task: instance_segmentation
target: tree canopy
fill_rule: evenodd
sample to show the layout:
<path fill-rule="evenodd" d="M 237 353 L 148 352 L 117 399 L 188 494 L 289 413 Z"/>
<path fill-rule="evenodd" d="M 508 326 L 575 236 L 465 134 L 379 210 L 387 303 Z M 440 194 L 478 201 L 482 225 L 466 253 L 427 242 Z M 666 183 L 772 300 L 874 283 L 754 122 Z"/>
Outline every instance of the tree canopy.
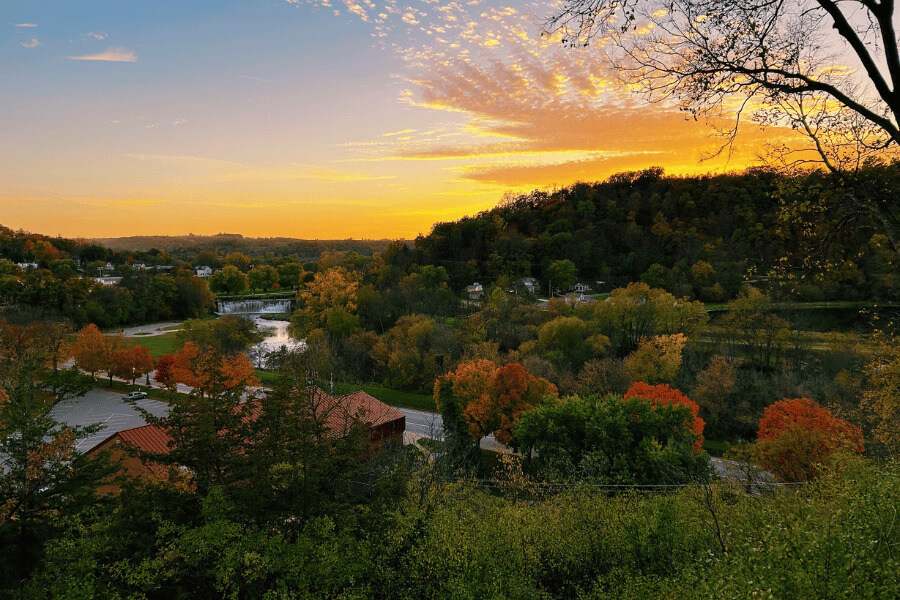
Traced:
<path fill-rule="evenodd" d="M 794 167 L 816 159 L 835 173 L 851 172 L 864 164 L 895 156 L 900 139 L 900 62 L 893 1 L 855 0 L 797 0 L 789 3 L 763 0 L 566 0 L 548 20 L 548 29 L 561 32 L 564 43 L 584 46 L 596 39 L 626 82 L 652 99 L 671 98 L 696 116 L 733 122 L 725 142 L 731 142 L 745 113 L 761 124 L 790 127 L 811 141 L 801 148 L 786 145 L 779 154 L 785 163 Z M 896 249 L 900 251 L 900 222 L 895 204 L 888 197 L 866 198 L 856 193 L 850 179 L 842 203 L 852 205 L 850 212 L 864 211 L 874 216 Z"/>

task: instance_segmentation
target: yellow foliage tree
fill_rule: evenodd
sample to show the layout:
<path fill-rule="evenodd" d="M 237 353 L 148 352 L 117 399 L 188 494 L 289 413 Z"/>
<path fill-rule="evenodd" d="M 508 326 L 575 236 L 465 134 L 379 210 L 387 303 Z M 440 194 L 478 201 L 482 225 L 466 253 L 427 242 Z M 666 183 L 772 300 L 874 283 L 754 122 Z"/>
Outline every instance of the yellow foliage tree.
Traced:
<path fill-rule="evenodd" d="M 880 351 L 867 367 L 867 373 L 869 377 L 869 389 L 864 392 L 860 408 L 860 421 L 867 423 L 872 441 L 883 448 L 886 452 L 894 456 L 900 455 L 900 338 L 894 337 L 881 343 Z"/>
<path fill-rule="evenodd" d="M 684 334 L 679 333 L 668 335 L 659 335 L 642 341 L 637 350 L 627 357 L 626 363 L 636 380 L 653 383 L 671 382 L 677 375 L 682 363 L 682 352 L 687 340 Z"/>

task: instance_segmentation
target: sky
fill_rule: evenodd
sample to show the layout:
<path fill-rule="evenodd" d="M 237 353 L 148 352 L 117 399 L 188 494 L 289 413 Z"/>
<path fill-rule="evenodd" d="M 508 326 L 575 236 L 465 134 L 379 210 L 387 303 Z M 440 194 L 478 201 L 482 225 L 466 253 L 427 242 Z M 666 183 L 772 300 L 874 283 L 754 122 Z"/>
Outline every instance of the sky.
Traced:
<path fill-rule="evenodd" d="M 257 237 L 281 236 L 316 239 L 409 238 L 428 233 L 434 224 L 494 207 L 505 195 L 605 179 L 613 173 L 659 166 L 674 175 L 740 170 L 754 163 L 762 141 L 777 134 L 748 127 L 730 152 L 702 161 L 722 143 L 711 128 L 666 105 L 649 105 L 620 88 L 596 48 L 572 49 L 540 31 L 551 4 L 506 0 L 211 0 L 133 2 L 85 0 L 0 0 L 0 226 L 68 237 L 236 233 Z"/>

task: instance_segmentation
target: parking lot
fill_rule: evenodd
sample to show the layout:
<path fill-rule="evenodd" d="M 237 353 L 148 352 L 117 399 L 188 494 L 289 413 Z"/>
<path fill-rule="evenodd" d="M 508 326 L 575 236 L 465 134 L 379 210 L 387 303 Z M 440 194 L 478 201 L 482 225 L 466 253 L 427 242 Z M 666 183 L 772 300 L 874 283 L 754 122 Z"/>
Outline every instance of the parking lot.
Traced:
<path fill-rule="evenodd" d="M 76 447 L 79 452 L 86 452 L 114 433 L 146 424 L 142 415 L 124 399 L 124 394 L 100 389 L 92 389 L 82 396 L 57 403 L 50 412 L 50 416 L 58 422 L 73 426 L 86 426 L 98 423 L 103 424 L 102 428 L 88 437 L 78 441 Z M 135 404 L 155 416 L 164 416 L 168 413 L 167 405 L 161 401 L 145 398 L 136 401 Z"/>

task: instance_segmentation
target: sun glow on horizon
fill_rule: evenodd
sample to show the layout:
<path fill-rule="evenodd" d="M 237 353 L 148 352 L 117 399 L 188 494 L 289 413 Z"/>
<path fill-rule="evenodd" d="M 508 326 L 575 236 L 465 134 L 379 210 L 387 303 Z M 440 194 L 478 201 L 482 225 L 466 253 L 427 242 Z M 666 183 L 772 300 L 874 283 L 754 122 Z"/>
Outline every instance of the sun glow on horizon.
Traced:
<path fill-rule="evenodd" d="M 246 235 L 310 238 L 412 238 L 439 223 L 493 207 L 505 194 L 604 180 L 614 173 L 661 166 L 669 176 L 740 170 L 757 163 L 756 154 L 766 141 L 785 132 L 746 129 L 730 151 L 703 162 L 721 143 L 711 127 L 693 121 L 672 107 L 642 105 L 615 84 L 598 54 L 566 48 L 539 32 L 542 4 L 480 0 L 471 3 L 416 1 L 403 8 L 392 0 L 332 3 L 322 0 L 288 0 L 263 6 L 204 0 L 188 7 L 173 0 L 161 0 L 159 11 L 123 5 L 111 13 L 90 1 L 57 12 L 20 2 L 7 26 L 13 43 L 1 47 L 0 75 L 12 84 L 0 96 L 8 112 L 0 138 L 0 225 L 74 237 L 234 232 Z"/>

